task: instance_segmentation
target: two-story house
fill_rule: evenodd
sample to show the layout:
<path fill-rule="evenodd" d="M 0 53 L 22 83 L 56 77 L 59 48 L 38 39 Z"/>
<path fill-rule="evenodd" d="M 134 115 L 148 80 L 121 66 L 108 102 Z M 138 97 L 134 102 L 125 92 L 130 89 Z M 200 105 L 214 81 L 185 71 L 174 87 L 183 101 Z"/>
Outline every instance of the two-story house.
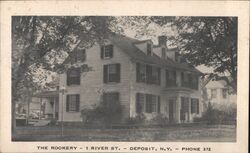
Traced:
<path fill-rule="evenodd" d="M 141 41 L 120 35 L 112 34 L 103 45 L 95 44 L 90 48 L 86 49 L 78 47 L 72 53 L 65 61 L 69 68 L 66 73 L 60 74 L 60 88 L 65 88 L 65 93 L 59 93 L 59 114 L 58 121 L 71 122 L 77 122 L 82 120 L 80 111 L 84 108 L 91 108 L 95 103 L 97 106 L 101 98 L 109 103 L 118 102 L 123 106 L 123 119 L 134 117 L 140 113 L 144 113 L 146 117 L 150 119 L 155 115 L 159 113 L 169 118 L 169 121 L 174 123 L 187 122 L 192 122 L 193 117 L 200 116 L 203 110 L 200 93 L 199 81 L 199 77 L 202 73 L 193 67 L 185 63 L 181 63 L 176 53 L 176 49 L 168 49 L 166 45 L 167 38 L 164 36 L 159 36 L 159 45 L 154 45 L 151 40 L 147 40 Z M 86 72 L 80 68 L 82 64 L 87 64 L 93 70 Z"/>

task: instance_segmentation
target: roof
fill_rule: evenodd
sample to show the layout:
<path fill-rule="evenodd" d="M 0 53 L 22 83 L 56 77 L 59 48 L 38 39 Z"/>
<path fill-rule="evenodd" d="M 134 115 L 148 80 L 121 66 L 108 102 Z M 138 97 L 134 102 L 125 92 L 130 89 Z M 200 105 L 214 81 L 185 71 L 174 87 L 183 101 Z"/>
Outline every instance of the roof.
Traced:
<path fill-rule="evenodd" d="M 163 59 L 158 56 L 155 54 L 154 54 L 151 56 L 146 55 L 145 53 L 138 49 L 135 45 L 136 44 L 141 41 L 125 36 L 115 34 L 111 34 L 113 35 L 108 39 L 116 45 L 129 56 L 133 59 L 145 62 L 145 63 L 158 65 L 164 67 L 170 67 L 175 69 L 179 69 L 193 72 L 201 74 L 203 73 L 191 66 L 186 63 L 179 63 L 174 61 L 170 59 Z"/>
<path fill-rule="evenodd" d="M 163 59 L 158 56 L 155 54 L 154 53 L 151 57 L 147 55 L 134 45 L 136 44 L 144 42 L 149 40 L 144 40 L 142 41 L 132 38 L 122 35 L 117 35 L 119 34 L 111 33 L 108 39 L 123 51 L 128 55 L 131 59 L 141 61 L 149 64 L 156 65 L 163 67 L 167 67 L 175 69 L 179 69 L 181 70 L 188 71 L 200 74 L 201 76 L 202 72 L 201 72 L 192 66 L 186 63 L 179 63 L 174 61 L 170 59 Z M 75 49 L 68 57 L 65 61 L 64 63 L 66 63 L 70 61 L 70 58 L 73 53 L 77 50 Z M 177 48 L 173 49 L 174 50 Z"/>
<path fill-rule="evenodd" d="M 47 97 L 54 97 L 59 96 L 59 91 L 57 90 L 55 91 L 45 91 L 38 93 L 35 94 L 34 97 L 40 97 L 38 98 Z"/>

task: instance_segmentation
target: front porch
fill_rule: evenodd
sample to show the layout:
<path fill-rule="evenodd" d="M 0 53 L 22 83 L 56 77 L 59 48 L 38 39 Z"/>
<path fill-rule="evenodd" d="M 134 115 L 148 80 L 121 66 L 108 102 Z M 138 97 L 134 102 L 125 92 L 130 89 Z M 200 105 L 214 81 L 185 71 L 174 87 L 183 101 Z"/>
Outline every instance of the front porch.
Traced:
<path fill-rule="evenodd" d="M 47 119 L 51 119 L 58 120 L 59 112 L 59 92 L 57 91 L 44 91 L 46 92 L 42 92 L 35 95 L 35 97 L 39 98 L 40 104 L 40 119 L 42 118 Z"/>

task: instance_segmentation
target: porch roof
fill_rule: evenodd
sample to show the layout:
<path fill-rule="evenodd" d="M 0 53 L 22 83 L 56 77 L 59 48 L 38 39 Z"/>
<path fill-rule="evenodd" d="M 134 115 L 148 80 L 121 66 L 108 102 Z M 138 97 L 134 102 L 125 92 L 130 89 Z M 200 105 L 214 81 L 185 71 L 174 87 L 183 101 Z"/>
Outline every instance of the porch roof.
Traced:
<path fill-rule="evenodd" d="M 58 97 L 59 95 L 59 91 L 57 90 L 55 91 L 46 91 L 40 92 L 35 94 L 34 97 L 42 98 L 43 97 Z"/>

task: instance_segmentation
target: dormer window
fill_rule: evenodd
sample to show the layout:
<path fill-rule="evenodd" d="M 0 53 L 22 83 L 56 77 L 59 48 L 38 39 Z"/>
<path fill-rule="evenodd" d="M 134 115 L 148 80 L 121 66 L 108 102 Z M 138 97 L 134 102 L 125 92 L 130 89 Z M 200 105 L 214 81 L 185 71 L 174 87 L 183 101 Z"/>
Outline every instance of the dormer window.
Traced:
<path fill-rule="evenodd" d="M 147 46 L 147 55 L 151 55 L 152 51 L 152 47 L 150 43 L 148 43 Z"/>
<path fill-rule="evenodd" d="M 113 45 L 105 45 L 107 46 L 102 46 L 101 49 L 101 59 L 106 59 L 114 57 L 113 56 Z"/>

